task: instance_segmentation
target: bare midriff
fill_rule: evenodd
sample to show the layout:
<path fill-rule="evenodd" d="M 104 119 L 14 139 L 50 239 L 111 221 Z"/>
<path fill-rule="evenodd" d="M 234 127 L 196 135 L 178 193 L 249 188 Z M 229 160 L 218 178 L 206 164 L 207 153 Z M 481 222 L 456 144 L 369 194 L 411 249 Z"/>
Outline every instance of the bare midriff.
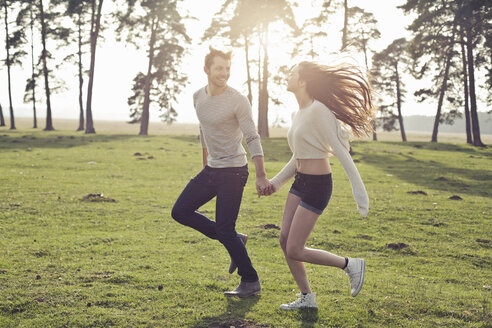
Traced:
<path fill-rule="evenodd" d="M 331 168 L 330 163 L 328 158 L 321 159 L 296 159 L 297 169 L 299 173 L 315 175 L 322 175 L 331 173 Z"/>

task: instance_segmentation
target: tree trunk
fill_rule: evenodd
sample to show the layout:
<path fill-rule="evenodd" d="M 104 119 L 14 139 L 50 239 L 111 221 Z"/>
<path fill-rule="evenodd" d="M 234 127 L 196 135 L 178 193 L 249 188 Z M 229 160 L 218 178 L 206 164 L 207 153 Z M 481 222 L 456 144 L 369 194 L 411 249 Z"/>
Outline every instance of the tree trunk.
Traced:
<path fill-rule="evenodd" d="M 467 61 L 465 49 L 463 32 L 461 29 L 460 33 L 461 41 L 461 52 L 463 72 L 464 92 L 464 101 L 465 125 L 467 140 L 467 144 L 473 144 L 473 139 L 472 139 L 470 119 L 469 106 L 469 95 L 467 65 Z"/>
<path fill-rule="evenodd" d="M 0 126 L 4 126 L 6 125 L 5 122 L 3 114 L 3 110 L 1 104 L 0 105 Z"/>
<path fill-rule="evenodd" d="M 363 49 L 364 57 L 365 61 L 366 71 L 369 72 L 368 62 L 367 49 L 367 41 L 365 40 L 363 40 Z"/>
<path fill-rule="evenodd" d="M 311 50 L 310 49 L 311 56 L 311 58 L 314 62 L 315 56 L 314 45 L 313 41 L 313 37 L 311 34 L 310 39 L 310 44 Z"/>
<path fill-rule="evenodd" d="M 368 61 L 367 51 L 366 42 L 363 43 L 363 48 L 364 56 L 365 60 L 366 72 L 369 72 Z M 373 141 L 377 141 L 376 124 L 376 118 L 374 118 L 374 120 L 372 122 L 373 133 L 372 135 Z"/>
<path fill-rule="evenodd" d="M 90 40 L 91 46 L 91 57 L 89 73 L 88 90 L 87 94 L 86 115 L 86 128 L 85 133 L 88 134 L 95 133 L 95 131 L 92 116 L 92 94 L 94 79 L 95 59 L 97 40 L 100 28 L 100 23 L 103 0 L 99 0 L 97 12 L 97 16 L 95 10 L 95 1 L 97 0 L 92 0 L 91 32 Z"/>
<path fill-rule="evenodd" d="M 448 53 L 448 55 L 446 61 L 444 74 L 439 97 L 437 110 L 434 123 L 433 131 L 431 139 L 431 142 L 437 142 L 438 128 L 439 128 L 441 112 L 444 96 L 446 90 L 449 73 L 449 69 L 451 61 L 451 53 Z"/>
<path fill-rule="evenodd" d="M 344 23 L 342 33 L 342 45 L 340 51 L 344 51 L 347 45 L 347 31 L 348 25 L 348 0 L 344 0 Z"/>
<path fill-rule="evenodd" d="M 261 105 L 261 100 L 260 96 L 261 92 L 261 50 L 263 42 L 262 40 L 261 29 L 261 25 L 258 31 L 258 44 L 259 42 L 258 51 L 258 73 L 257 71 L 258 77 L 258 130 L 259 128 L 259 123 L 261 119 L 260 116 L 260 111 L 259 109 Z"/>
<path fill-rule="evenodd" d="M 49 80 L 48 78 L 49 72 L 47 66 L 47 61 L 46 56 L 47 58 L 46 41 L 46 24 L 44 14 L 43 2 L 44 1 L 40 0 L 39 6 L 40 6 L 41 31 L 42 39 L 42 44 L 43 48 L 42 52 L 43 70 L 45 85 L 46 98 L 47 110 L 45 131 L 50 131 L 54 130 L 52 122 L 52 118 L 50 96 Z"/>
<path fill-rule="evenodd" d="M 252 103 L 252 84 L 250 71 L 249 52 L 249 41 L 247 37 L 245 36 L 244 35 L 245 53 L 246 63 L 247 79 L 248 93 L 247 97 L 250 103 L 251 105 Z"/>
<path fill-rule="evenodd" d="M 83 131 L 85 123 L 84 115 L 83 102 L 83 77 L 82 54 L 82 28 L 81 15 L 79 12 L 78 19 L 78 59 L 79 91 L 79 107 L 80 111 L 79 118 L 79 126 L 77 131 Z"/>
<path fill-rule="evenodd" d="M 261 81 L 261 85 L 259 97 L 259 113 L 258 130 L 260 137 L 264 138 L 269 137 L 268 124 L 268 24 L 266 24 L 264 32 L 263 53 L 263 76 Z"/>
<path fill-rule="evenodd" d="M 30 18 L 31 40 L 31 55 L 32 81 L 33 85 L 32 94 L 33 100 L 32 98 L 33 108 L 33 128 L 37 129 L 37 121 L 36 102 L 35 89 L 36 85 L 35 78 L 35 72 L 34 51 L 34 20 L 32 6 L 33 5 L 31 2 L 30 7 Z"/>
<path fill-rule="evenodd" d="M 146 76 L 144 90 L 144 100 L 141 119 L 140 126 L 140 130 L 139 135 L 147 135 L 148 133 L 149 118 L 150 96 L 150 92 L 152 80 L 152 70 L 154 54 L 154 48 L 156 32 L 156 18 L 153 18 L 151 26 L 151 34 L 149 46 L 149 52 L 148 59 L 149 57 L 147 74 Z"/>
<path fill-rule="evenodd" d="M 8 76 L 8 92 L 9 96 L 10 124 L 10 129 L 16 129 L 15 124 L 14 114 L 12 102 L 11 85 L 11 74 L 10 70 L 11 66 L 10 59 L 10 51 L 8 27 L 8 13 L 7 2 L 6 0 L 4 1 L 5 17 L 6 39 L 5 38 L 6 46 L 6 52 L 7 56 L 6 60 Z"/>
<path fill-rule="evenodd" d="M 397 101 L 398 117 L 400 128 L 401 133 L 402 141 L 405 142 L 407 141 L 403 122 L 403 118 L 401 110 L 401 97 L 400 82 L 398 69 L 398 65 L 397 63 L 395 67 L 396 71 L 396 81 Z"/>
<path fill-rule="evenodd" d="M 435 118 L 432 136 L 431 138 L 431 142 L 437 142 L 438 128 L 439 128 L 441 112 L 443 102 L 445 93 L 446 92 L 450 66 L 452 57 L 452 49 L 454 45 L 455 34 L 456 30 L 456 22 L 453 26 L 453 30 L 451 38 L 448 49 L 446 53 L 446 60 L 444 73 L 438 102 L 438 106 Z"/>
<path fill-rule="evenodd" d="M 470 103 L 470 111 L 472 124 L 473 144 L 475 146 L 485 146 L 481 141 L 479 124 L 477 112 L 477 107 L 475 90 L 474 67 L 473 47 L 471 27 L 469 22 L 467 22 L 465 30 L 466 30 L 467 48 L 468 69 L 469 79 Z"/>
<path fill-rule="evenodd" d="M 376 125 L 376 120 L 374 117 L 374 120 L 372 122 L 373 133 L 372 135 L 373 141 L 377 141 Z"/>

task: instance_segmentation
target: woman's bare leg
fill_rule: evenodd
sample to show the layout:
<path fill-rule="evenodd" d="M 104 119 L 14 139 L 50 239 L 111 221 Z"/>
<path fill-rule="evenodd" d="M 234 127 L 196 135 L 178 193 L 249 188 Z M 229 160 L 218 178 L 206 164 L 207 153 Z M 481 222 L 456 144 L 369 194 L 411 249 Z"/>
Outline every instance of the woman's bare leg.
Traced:
<path fill-rule="evenodd" d="M 288 193 L 283 215 L 282 221 L 282 225 L 280 235 L 280 243 L 286 260 L 290 270 L 302 294 L 303 293 L 310 293 L 311 291 L 304 264 L 302 261 L 298 261 L 291 259 L 287 256 L 287 247 L 289 234 L 293 218 L 296 211 L 300 202 L 300 198 L 292 193 Z"/>
<path fill-rule="evenodd" d="M 286 252 L 288 258 L 293 261 L 297 261 L 336 267 L 341 268 L 345 267 L 345 258 L 328 252 L 323 250 L 309 248 L 305 247 L 305 244 L 319 216 L 319 215 L 303 207 L 298 206 L 290 223 L 289 235 L 287 239 Z"/>

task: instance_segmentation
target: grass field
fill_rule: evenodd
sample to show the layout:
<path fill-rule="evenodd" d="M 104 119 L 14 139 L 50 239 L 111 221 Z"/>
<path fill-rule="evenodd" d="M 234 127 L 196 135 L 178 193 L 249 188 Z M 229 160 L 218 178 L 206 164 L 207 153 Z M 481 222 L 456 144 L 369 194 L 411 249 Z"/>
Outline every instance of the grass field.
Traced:
<path fill-rule="evenodd" d="M 358 141 L 352 144 L 358 168 L 364 180 L 371 202 L 369 215 L 364 219 L 358 216 L 348 180 L 337 160 L 333 158 L 334 194 L 328 208 L 320 219 L 307 244 L 345 256 L 366 258 L 367 270 L 364 288 L 356 299 L 350 296 L 348 280 L 342 270 L 307 264 L 308 273 L 320 307 L 318 311 L 284 313 L 278 306 L 295 298 L 296 288 L 278 244 L 279 230 L 264 228 L 269 224 L 279 225 L 287 188 L 268 198 L 257 198 L 254 188 L 254 165 L 250 165 L 250 178 L 245 191 L 237 229 L 249 235 L 248 249 L 263 286 L 262 296 L 243 300 L 225 298 L 222 293 L 238 285 L 238 276 L 226 273 L 230 259 L 220 244 L 176 223 L 169 215 L 173 203 L 190 178 L 201 169 L 201 149 L 196 135 L 160 135 L 145 137 L 113 133 L 90 135 L 66 131 L 45 132 L 32 130 L 12 131 L 2 128 L 0 134 L 0 327 L 353 327 L 491 327 L 492 239 L 492 149 L 447 143 Z M 272 138 L 263 141 L 268 176 L 273 176 L 291 156 L 285 138 Z M 116 201 L 83 201 L 87 194 L 101 194 Z M 213 217 L 216 205 L 212 201 L 200 210 Z M 462 200 L 449 199 L 458 195 Z"/>

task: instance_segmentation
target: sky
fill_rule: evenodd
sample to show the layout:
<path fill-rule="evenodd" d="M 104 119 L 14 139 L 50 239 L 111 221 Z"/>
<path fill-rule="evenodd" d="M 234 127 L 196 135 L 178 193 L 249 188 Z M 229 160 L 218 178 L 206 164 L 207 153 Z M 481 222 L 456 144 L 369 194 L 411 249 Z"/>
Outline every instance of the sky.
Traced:
<path fill-rule="evenodd" d="M 105 40 L 99 40 L 96 55 L 96 65 L 92 107 L 94 120 L 106 120 L 129 121 L 129 111 L 127 100 L 130 95 L 134 77 L 140 71 L 146 71 L 147 60 L 145 48 L 138 50 L 132 45 L 116 41 L 112 29 L 104 32 Z M 186 21 L 187 32 L 192 39 L 190 49 L 183 61 L 182 70 L 187 75 L 189 82 L 179 95 L 176 109 L 178 113 L 177 123 L 198 123 L 192 103 L 192 93 L 207 83 L 206 76 L 203 70 L 203 59 L 210 43 L 200 43 L 201 36 L 210 23 L 214 14 L 219 10 L 225 0 L 184 0 L 182 8 L 197 19 Z M 374 51 L 382 50 L 396 38 L 412 36 L 404 28 L 412 22 L 413 17 L 404 15 L 397 7 L 405 2 L 404 0 L 383 1 L 349 0 L 349 6 L 358 6 L 374 14 L 378 22 L 381 38 L 373 43 Z M 69 118 L 78 119 L 79 112 L 78 101 L 78 80 L 76 76 L 76 67 L 65 65 L 56 71 L 65 80 L 67 89 L 61 93 L 52 96 L 52 114 L 54 118 Z M 26 57 L 22 68 L 16 66 L 12 70 L 13 102 L 16 117 L 32 117 L 32 105 L 22 103 L 26 78 L 30 75 L 30 57 Z M 297 104 L 293 95 L 277 87 L 276 93 L 283 102 L 279 107 L 270 105 L 269 122 L 274 121 L 276 117 L 284 119 L 285 125 L 289 126 L 291 114 L 297 109 Z M 403 115 L 434 115 L 436 105 L 430 104 L 418 104 L 413 101 L 411 95 L 420 84 L 408 77 L 407 84 L 408 93 L 407 100 L 403 105 Z M 233 53 L 232 71 L 229 85 L 245 93 L 246 89 L 243 83 L 246 79 L 242 49 L 236 49 Z M 282 28 L 278 27 L 277 33 L 273 27 L 269 56 L 272 63 L 284 63 L 291 66 L 295 63 L 282 47 L 284 40 L 278 36 Z M 328 48 L 335 52 L 340 46 L 343 10 L 338 10 L 327 29 L 329 35 L 326 42 Z M 296 21 L 300 27 L 304 19 L 316 15 L 316 8 L 307 4 L 312 1 L 297 1 L 302 4 L 293 8 Z M 4 116 L 8 116 L 7 70 L 3 68 L 0 72 L 0 102 L 3 108 Z M 46 106 L 41 103 L 37 105 L 39 117 L 46 117 Z M 103 14 L 108 14 L 114 8 L 112 2 L 104 2 Z M 151 110 L 151 121 L 159 121 L 159 111 Z M 254 93 L 253 106 L 253 117 L 257 117 L 255 104 L 257 94 Z M 319 61 L 329 60 L 329 56 L 320 56 Z M 43 93 L 45 89 L 37 88 L 37 94 Z M 86 96 L 86 83 L 84 93 L 84 104 Z M 4 45 L 4 39 L 0 38 L 0 42 Z M 0 51 L 0 57 L 4 57 L 4 53 Z"/>

